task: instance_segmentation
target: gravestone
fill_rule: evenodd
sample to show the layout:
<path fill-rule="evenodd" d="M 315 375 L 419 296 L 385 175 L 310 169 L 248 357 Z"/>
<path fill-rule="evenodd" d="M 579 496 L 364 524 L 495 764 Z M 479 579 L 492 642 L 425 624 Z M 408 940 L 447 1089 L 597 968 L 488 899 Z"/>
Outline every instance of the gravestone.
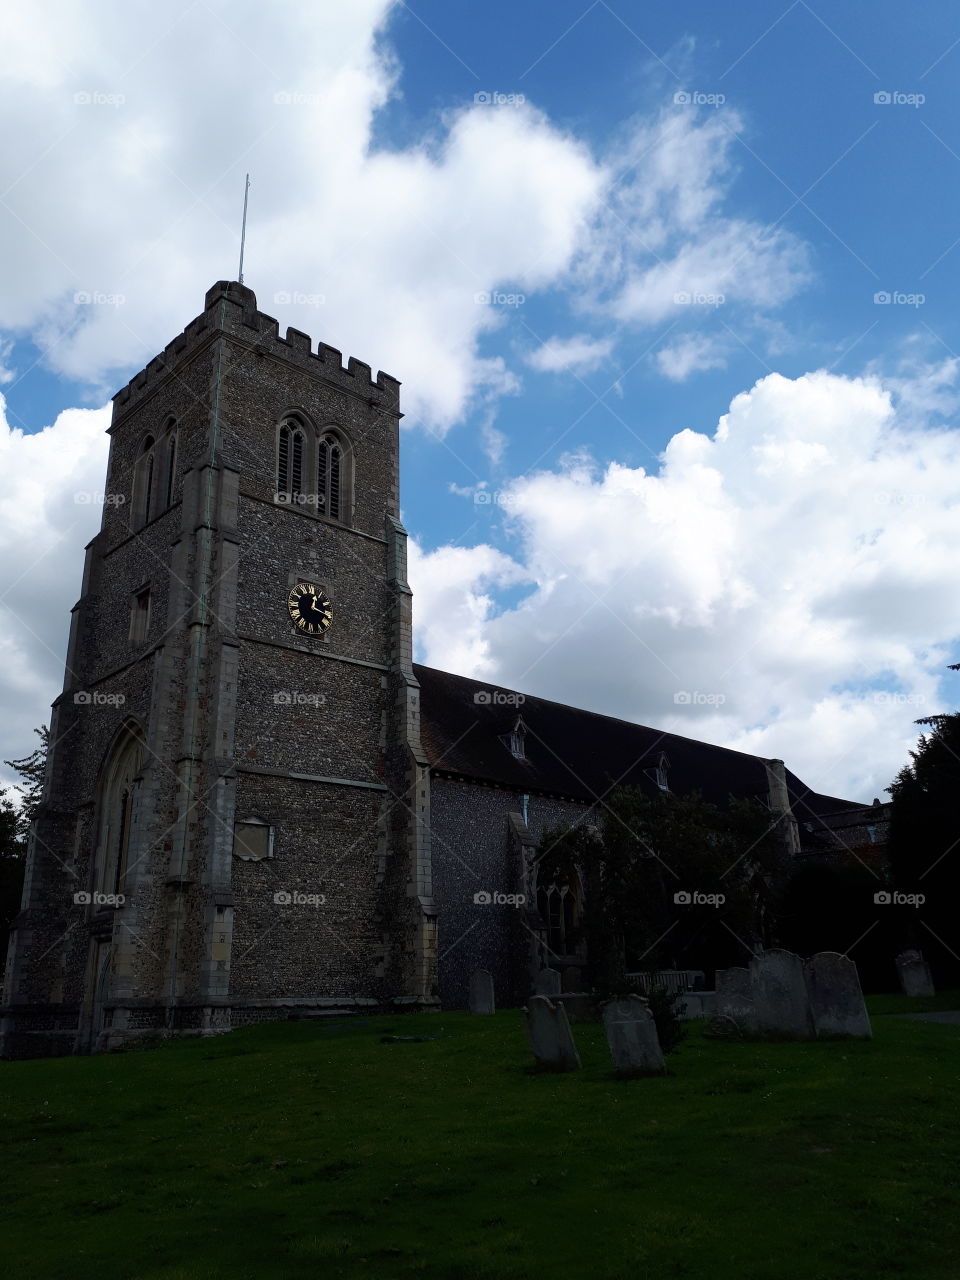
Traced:
<path fill-rule="evenodd" d="M 814 1037 L 813 1024 L 802 959 L 795 954 L 781 949 L 772 949 L 753 957 L 749 969 L 756 1014 L 756 1028 L 760 1034 L 776 1038 L 806 1040 Z"/>
<path fill-rule="evenodd" d="M 488 970 L 481 969 L 471 972 L 469 986 L 469 1013 L 479 1015 L 491 1015 L 495 1013 L 495 1000 L 492 974 Z"/>
<path fill-rule="evenodd" d="M 715 1012 L 716 1017 L 731 1019 L 743 1033 L 748 1034 L 756 1030 L 756 1009 L 750 971 L 743 967 L 734 967 L 717 971 L 715 985 L 716 989 Z"/>
<path fill-rule="evenodd" d="M 565 1010 L 561 1004 L 555 1004 L 545 996 L 532 996 L 523 1012 L 531 1047 L 538 1070 L 561 1072 L 579 1069 L 582 1064 L 574 1042 Z"/>
<path fill-rule="evenodd" d="M 561 980 L 561 984 L 563 993 L 579 993 L 583 991 L 583 985 L 582 970 L 576 966 L 569 966 L 562 971 Z"/>
<path fill-rule="evenodd" d="M 820 1038 L 843 1037 L 872 1038 L 872 1030 L 859 980 L 856 964 L 847 956 L 832 952 L 818 952 L 804 964 L 804 971 L 815 1033 Z"/>
<path fill-rule="evenodd" d="M 625 1077 L 662 1073 L 665 1065 L 654 1019 L 645 1000 L 636 995 L 608 1002 L 603 1008 L 603 1022 L 616 1074 Z"/>
<path fill-rule="evenodd" d="M 534 990 L 537 995 L 552 997 L 561 994 L 561 975 L 558 971 L 548 967 L 539 971 L 536 977 Z"/>
<path fill-rule="evenodd" d="M 935 991 L 929 966 L 924 960 L 920 951 L 911 949 L 903 952 L 896 958 L 896 965 L 902 989 L 905 995 L 912 997 L 934 996 Z"/>

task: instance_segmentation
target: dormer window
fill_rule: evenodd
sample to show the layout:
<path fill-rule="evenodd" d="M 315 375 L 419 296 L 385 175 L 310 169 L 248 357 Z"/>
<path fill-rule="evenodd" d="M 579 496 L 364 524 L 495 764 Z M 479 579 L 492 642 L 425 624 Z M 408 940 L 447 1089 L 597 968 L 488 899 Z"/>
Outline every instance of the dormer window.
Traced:
<path fill-rule="evenodd" d="M 515 758 L 522 760 L 526 759 L 525 748 L 525 736 L 527 731 L 522 719 L 519 716 L 513 727 L 504 739 L 508 749 Z"/>
<path fill-rule="evenodd" d="M 655 783 L 659 790 L 666 792 L 670 791 L 668 780 L 669 760 L 665 753 L 661 752 L 658 758 L 656 766 L 645 771 L 647 775 Z"/>

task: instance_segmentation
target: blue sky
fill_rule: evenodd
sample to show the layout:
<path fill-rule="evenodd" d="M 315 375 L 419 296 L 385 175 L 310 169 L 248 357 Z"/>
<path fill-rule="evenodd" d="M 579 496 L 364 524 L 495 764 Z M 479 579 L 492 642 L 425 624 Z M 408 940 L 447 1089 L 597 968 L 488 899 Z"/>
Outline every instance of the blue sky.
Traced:
<path fill-rule="evenodd" d="M 31 459 L 55 454 L 65 495 L 92 490 L 103 465 L 101 405 L 199 310 L 209 283 L 234 273 L 244 170 L 253 173 L 246 276 L 264 310 L 404 381 L 403 509 L 412 536 L 419 654 L 434 664 L 768 755 L 783 756 L 818 787 L 871 798 L 905 758 L 918 717 L 954 705 L 958 688 L 943 666 L 958 656 L 956 424 L 960 14 L 942 3 L 908 11 L 892 2 L 807 4 L 449 3 L 290 4 L 270 13 L 251 3 L 146 7 L 99 0 L 86 23 L 59 0 L 57 21 L 9 11 L 0 22 L 0 93 L 15 127 L 5 139 L 0 350 L 6 417 L 3 457 L 16 494 L 29 489 Z M 39 616 L 12 580 L 8 704 L 12 753 L 54 692 L 66 630 Z M 77 553 L 97 516 L 83 498 L 65 534 L 52 501 L 27 530 L 54 587 L 76 595 Z M 0 541 L 14 555 L 24 536 L 24 507 L 11 502 Z M 676 702 L 691 688 L 712 700 Z"/>

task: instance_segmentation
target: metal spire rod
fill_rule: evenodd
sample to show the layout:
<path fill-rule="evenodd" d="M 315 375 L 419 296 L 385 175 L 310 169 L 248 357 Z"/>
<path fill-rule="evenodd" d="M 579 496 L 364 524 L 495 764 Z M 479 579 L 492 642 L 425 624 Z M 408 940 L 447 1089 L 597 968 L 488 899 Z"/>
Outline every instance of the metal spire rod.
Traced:
<path fill-rule="evenodd" d="M 250 177 L 248 172 L 245 179 L 245 184 L 243 208 L 240 252 L 238 278 L 239 283 L 243 284 L 243 268 L 245 241 L 248 201 L 248 195 L 250 184 Z"/>

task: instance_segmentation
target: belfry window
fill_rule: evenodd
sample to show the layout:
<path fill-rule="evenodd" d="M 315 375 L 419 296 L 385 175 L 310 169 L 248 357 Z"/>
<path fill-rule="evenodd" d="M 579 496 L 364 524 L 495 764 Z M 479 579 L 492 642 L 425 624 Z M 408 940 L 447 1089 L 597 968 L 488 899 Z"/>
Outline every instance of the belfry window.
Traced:
<path fill-rule="evenodd" d="M 135 466 L 132 509 L 132 526 L 137 529 L 148 522 L 151 517 L 154 495 L 155 471 L 155 441 L 153 436 L 147 436 L 142 443 L 140 453 Z"/>
<path fill-rule="evenodd" d="M 321 437 L 318 448 L 318 511 L 331 519 L 342 522 L 346 519 L 346 497 L 348 460 L 344 443 L 336 433 L 328 431 Z"/>
<path fill-rule="evenodd" d="M 276 494 L 278 501 L 302 503 L 306 494 L 308 478 L 305 471 L 306 457 L 306 433 L 302 424 L 295 418 L 283 420 L 280 426 L 278 435 L 277 476 Z"/>
<path fill-rule="evenodd" d="M 163 493 L 163 509 L 165 510 L 171 506 L 173 502 L 176 480 L 178 436 L 174 425 L 170 424 L 165 437 L 163 453 L 164 478 Z"/>

